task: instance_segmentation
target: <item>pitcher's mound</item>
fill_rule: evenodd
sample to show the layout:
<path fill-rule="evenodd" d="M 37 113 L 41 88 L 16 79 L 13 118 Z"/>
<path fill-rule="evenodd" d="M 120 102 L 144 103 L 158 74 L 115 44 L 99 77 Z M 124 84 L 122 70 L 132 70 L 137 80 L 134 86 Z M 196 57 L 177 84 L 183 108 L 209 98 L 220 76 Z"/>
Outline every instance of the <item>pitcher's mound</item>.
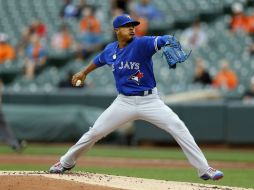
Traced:
<path fill-rule="evenodd" d="M 199 184 L 195 183 L 175 182 L 169 181 L 148 179 L 129 177 L 117 176 L 101 174 L 86 173 L 78 172 L 72 173 L 72 172 L 65 174 L 61 175 L 57 174 L 49 174 L 46 172 L 36 172 L 20 171 L 16 172 L 12 171 L 0 171 L 0 189 L 17 190 L 60 190 L 68 190 L 72 189 L 79 190 L 141 190 L 153 190 L 157 189 L 164 190 L 208 190 L 212 189 L 219 190 L 244 190 L 244 188 L 240 188 L 230 187 Z"/>

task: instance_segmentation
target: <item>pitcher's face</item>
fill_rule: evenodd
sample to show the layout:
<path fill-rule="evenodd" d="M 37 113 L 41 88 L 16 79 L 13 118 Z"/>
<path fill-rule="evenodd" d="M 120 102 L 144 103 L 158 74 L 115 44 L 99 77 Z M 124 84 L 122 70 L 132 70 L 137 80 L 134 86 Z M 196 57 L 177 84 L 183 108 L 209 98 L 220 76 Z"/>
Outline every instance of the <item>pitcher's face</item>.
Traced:
<path fill-rule="evenodd" d="M 117 37 L 126 41 L 128 41 L 134 38 L 135 34 L 135 26 L 134 28 L 133 24 L 129 23 L 130 24 L 127 24 L 116 29 L 115 30 Z"/>

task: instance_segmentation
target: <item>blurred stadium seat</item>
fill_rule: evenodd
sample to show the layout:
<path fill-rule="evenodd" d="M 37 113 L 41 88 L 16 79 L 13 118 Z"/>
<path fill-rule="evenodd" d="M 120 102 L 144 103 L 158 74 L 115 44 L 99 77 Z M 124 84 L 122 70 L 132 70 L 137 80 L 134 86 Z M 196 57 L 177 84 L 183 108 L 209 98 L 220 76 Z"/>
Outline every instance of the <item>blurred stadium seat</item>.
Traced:
<path fill-rule="evenodd" d="M 251 70 L 254 66 L 254 63 L 248 55 L 245 55 L 245 48 L 251 40 L 250 37 L 243 33 L 233 35 L 228 32 L 229 15 L 222 13 L 224 9 L 231 6 L 233 2 L 240 2 L 244 4 L 248 1 L 240 0 L 204 0 L 206 1 L 191 0 L 187 1 L 183 0 L 171 0 L 161 1 L 151 0 L 165 16 L 163 19 L 163 25 L 159 22 L 151 23 L 151 28 L 163 29 L 163 33 L 175 33 L 177 36 L 181 34 L 183 28 L 177 28 L 177 23 L 182 21 L 191 24 L 194 20 L 198 18 L 202 19 L 201 15 L 205 14 L 209 14 L 214 17 L 214 21 L 202 22 L 202 26 L 206 32 L 209 38 L 209 44 L 205 47 L 193 52 L 188 61 L 179 65 L 176 70 L 169 70 L 167 65 L 159 53 L 154 56 L 155 68 L 155 73 L 160 91 L 165 94 L 187 91 L 197 86 L 192 86 L 192 79 L 194 72 L 194 65 L 196 58 L 201 57 L 205 58 L 208 64 L 209 69 L 213 75 L 219 68 L 219 60 L 227 57 L 240 79 L 240 84 L 238 88 L 234 93 L 239 97 L 245 89 L 249 78 L 252 74 Z M 59 17 L 59 11 L 63 1 L 56 0 L 45 0 L 41 1 L 35 0 L 0 0 L 0 5 L 1 9 L 0 14 L 0 25 L 1 31 L 9 34 L 11 44 L 16 45 L 21 34 L 22 29 L 27 25 L 31 23 L 34 18 L 39 17 L 47 26 L 47 41 L 43 42 L 48 46 L 49 57 L 60 57 L 64 58 L 69 55 L 54 52 L 49 46 L 49 39 L 57 30 L 62 21 Z M 1 75 L 6 75 L 14 76 L 15 80 L 9 80 L 6 89 L 8 91 L 26 90 L 37 91 L 53 90 L 57 88 L 58 82 L 67 75 L 70 70 L 77 71 L 86 65 L 88 60 L 84 61 L 68 60 L 64 61 L 63 65 L 59 66 L 48 64 L 41 73 L 37 75 L 34 81 L 29 81 L 23 78 L 22 67 L 24 63 L 23 59 L 18 59 L 15 63 L 9 64 L 12 66 L 1 66 Z M 111 25 L 110 8 L 110 0 L 101 1 L 89 0 L 87 2 L 100 10 L 100 14 L 99 18 L 102 24 L 102 28 L 105 42 L 113 40 Z M 113 91 L 114 87 L 114 79 L 109 69 L 99 69 L 89 77 L 94 83 L 93 88 L 99 89 L 103 87 L 103 90 Z M 77 20 L 73 19 L 64 20 L 68 25 L 75 39 L 78 39 L 78 30 L 79 24 Z M 220 16 L 215 16 L 218 12 Z M 77 1 L 72 2 L 77 4 Z"/>

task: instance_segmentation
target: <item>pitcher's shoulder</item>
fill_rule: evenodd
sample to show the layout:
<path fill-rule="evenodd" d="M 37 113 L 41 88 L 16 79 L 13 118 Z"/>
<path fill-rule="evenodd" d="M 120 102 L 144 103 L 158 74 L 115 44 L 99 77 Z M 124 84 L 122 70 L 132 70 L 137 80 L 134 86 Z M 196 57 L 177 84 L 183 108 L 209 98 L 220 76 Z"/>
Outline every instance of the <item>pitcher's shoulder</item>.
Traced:
<path fill-rule="evenodd" d="M 140 37 L 136 37 L 136 40 L 140 42 L 141 42 L 152 41 L 150 40 L 154 41 L 155 40 L 157 36 L 144 36 Z"/>
<path fill-rule="evenodd" d="M 113 41 L 115 42 L 112 42 L 106 45 L 107 46 L 103 49 L 107 50 L 116 48 L 118 44 L 117 41 Z"/>

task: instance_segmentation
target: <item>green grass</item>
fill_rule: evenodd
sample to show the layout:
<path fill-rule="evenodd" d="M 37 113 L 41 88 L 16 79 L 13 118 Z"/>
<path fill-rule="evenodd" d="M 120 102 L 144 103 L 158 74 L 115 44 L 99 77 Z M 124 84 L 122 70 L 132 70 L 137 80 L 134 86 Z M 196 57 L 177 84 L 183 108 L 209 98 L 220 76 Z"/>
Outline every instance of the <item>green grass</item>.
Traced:
<path fill-rule="evenodd" d="M 70 146 L 64 145 L 57 145 L 53 146 L 49 144 L 28 144 L 27 146 L 22 153 L 22 154 L 39 155 L 59 155 L 63 154 L 67 151 Z M 9 146 L 3 145 L 1 145 L 0 148 L 0 154 L 17 154 L 11 150 Z"/>
<path fill-rule="evenodd" d="M 157 159 L 172 159 L 178 160 L 180 159 L 185 161 L 186 157 L 180 148 L 167 148 L 159 149 L 153 148 L 153 149 L 131 148 L 95 148 L 88 152 L 88 156 L 110 157 L 117 157 L 136 158 Z M 254 151 L 241 151 L 241 152 L 234 150 L 218 150 L 204 149 L 204 153 L 209 160 L 224 161 L 235 161 L 254 162 Z"/>
<path fill-rule="evenodd" d="M 175 181 L 184 181 L 198 183 L 206 183 L 220 185 L 254 188 L 253 178 L 254 176 L 254 169 L 225 169 L 221 168 L 225 174 L 223 180 L 217 182 L 200 180 L 197 176 L 195 169 L 191 168 L 162 169 L 160 168 L 121 168 L 89 167 L 85 168 L 77 166 L 74 171 L 83 171 L 128 176 Z M 96 146 L 88 152 L 87 156 L 94 157 L 92 156 L 103 157 L 120 157 L 142 159 L 140 158 L 149 159 L 160 159 L 183 160 L 187 160 L 180 148 L 134 148 L 118 147 Z M 247 150 L 223 149 L 206 149 L 202 148 L 208 160 L 211 161 L 250 162 L 254 163 L 254 151 Z M 71 145 L 54 145 L 54 146 L 46 144 L 29 144 L 22 154 L 27 155 L 54 155 L 59 156 L 65 153 Z M 30 170 L 39 171 L 37 170 L 47 171 L 49 166 L 44 164 L 39 164 L 35 165 L 29 164 L 0 164 L 0 170 Z M 7 146 L 0 145 L 0 154 L 10 155 L 11 154 L 16 154 Z"/>
<path fill-rule="evenodd" d="M 140 159 L 138 158 L 153 159 L 164 159 L 183 160 L 187 160 L 180 148 L 138 148 L 118 147 L 96 146 L 90 150 L 87 154 L 87 156 L 108 157 L 118 157 L 133 158 Z M 217 150 L 211 149 L 206 149 L 202 148 L 203 151 L 208 160 L 225 161 L 235 161 L 250 162 L 254 162 L 254 151 L 246 150 L 222 149 Z M 56 146 L 48 145 L 47 144 L 43 145 L 31 144 L 24 150 L 23 154 L 40 155 L 61 155 L 65 153 L 71 145 L 61 145 Z M 7 146 L 3 146 L 3 144 L 0 148 L 0 154 L 16 154 Z"/>
<path fill-rule="evenodd" d="M 5 171 L 48 171 L 49 167 L 48 165 L 42 164 L 32 165 L 34 164 L 0 164 L 0 170 Z"/>

